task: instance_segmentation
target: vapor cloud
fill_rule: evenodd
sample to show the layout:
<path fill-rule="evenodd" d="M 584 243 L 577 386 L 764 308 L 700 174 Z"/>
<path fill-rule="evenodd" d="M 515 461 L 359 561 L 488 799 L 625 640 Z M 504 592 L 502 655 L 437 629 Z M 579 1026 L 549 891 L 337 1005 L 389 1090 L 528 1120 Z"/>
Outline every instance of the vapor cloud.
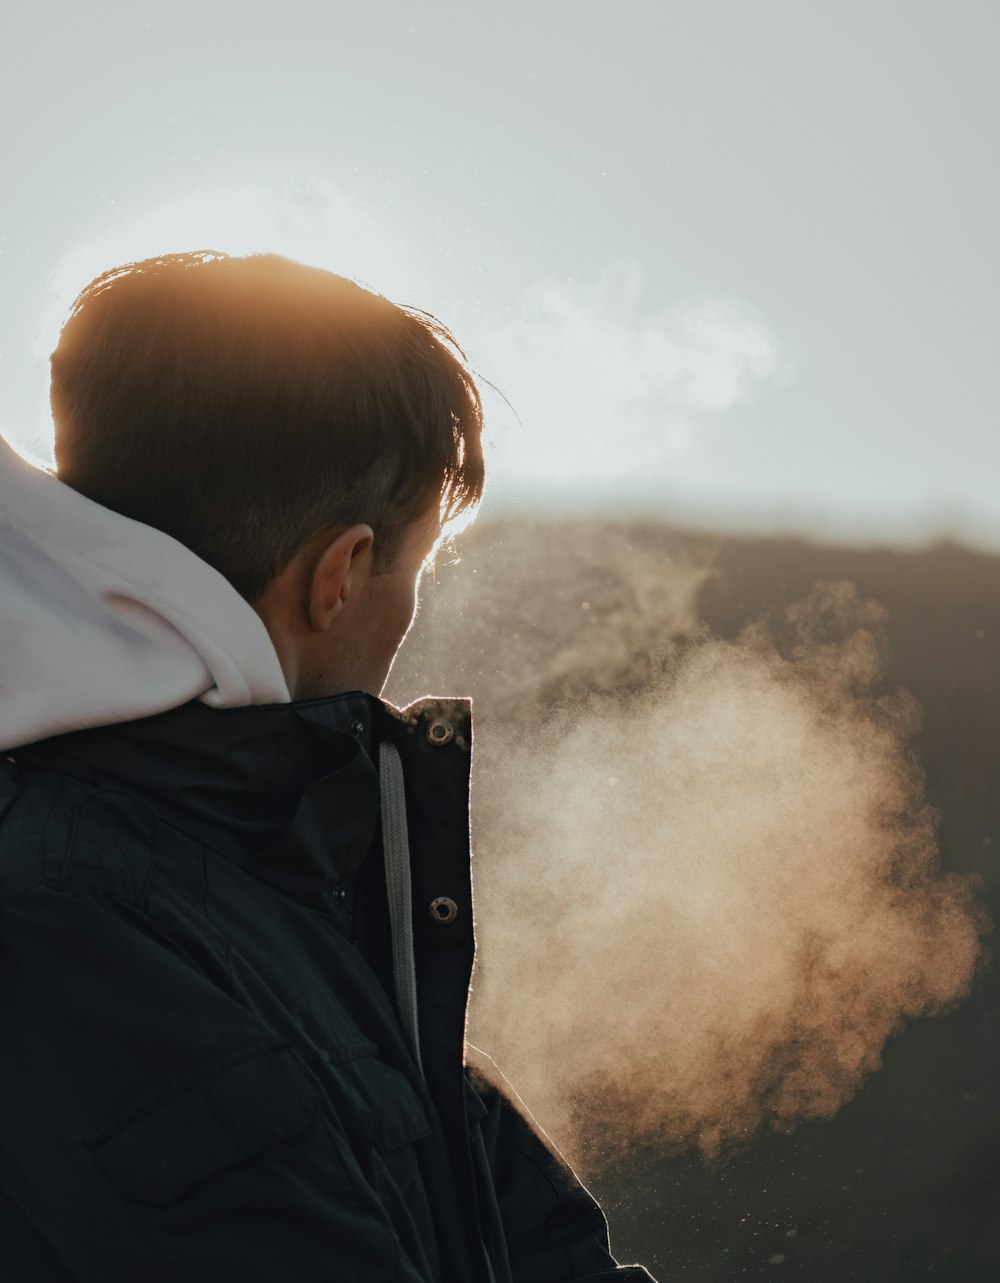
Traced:
<path fill-rule="evenodd" d="M 495 1058 L 552 1138 L 586 1171 L 635 1136 L 669 1146 L 694 1145 L 708 1153 L 761 1127 L 833 1115 L 878 1065 L 886 1039 L 908 1019 L 936 1012 L 963 997 L 973 980 L 986 924 L 968 880 L 939 872 L 935 816 L 925 801 L 923 776 L 910 747 L 920 712 L 907 692 L 878 693 L 885 666 L 885 611 L 844 583 L 820 584 L 773 625 L 754 624 L 733 642 L 713 637 L 697 623 L 696 596 L 709 571 L 707 546 L 695 559 L 677 559 L 662 531 L 535 525 L 484 527 L 461 565 L 445 568 L 394 678 L 394 696 L 466 686 L 476 697 L 474 849 L 480 952 L 469 1038 Z"/>
<path fill-rule="evenodd" d="M 630 491 L 649 469 L 662 476 L 676 457 L 688 449 L 698 424 L 748 398 L 763 384 L 790 379 L 792 372 L 765 320 L 739 301 L 722 298 L 701 298 L 652 312 L 641 307 L 642 279 L 639 264 L 626 259 L 608 267 L 594 283 L 544 281 L 528 288 L 514 314 L 478 334 L 479 365 L 512 401 L 521 423 L 496 416 L 494 475 L 500 489 L 530 487 L 544 476 L 546 488 L 609 483 L 620 477 Z"/>

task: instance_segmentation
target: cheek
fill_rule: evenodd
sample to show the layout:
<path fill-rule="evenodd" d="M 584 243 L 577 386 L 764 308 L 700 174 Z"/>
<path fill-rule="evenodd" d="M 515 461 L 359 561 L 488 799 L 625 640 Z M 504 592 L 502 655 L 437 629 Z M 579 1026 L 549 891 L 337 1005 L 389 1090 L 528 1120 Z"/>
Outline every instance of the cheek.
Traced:
<path fill-rule="evenodd" d="M 400 586 L 399 590 L 393 594 L 393 599 L 386 613 L 386 642 L 397 647 L 410 628 L 416 613 L 417 599 L 416 587 L 413 583 Z"/>
<path fill-rule="evenodd" d="M 404 601 L 400 617 L 403 628 L 403 635 L 405 636 L 416 617 L 418 600 L 417 587 L 415 583 L 411 588 Z"/>

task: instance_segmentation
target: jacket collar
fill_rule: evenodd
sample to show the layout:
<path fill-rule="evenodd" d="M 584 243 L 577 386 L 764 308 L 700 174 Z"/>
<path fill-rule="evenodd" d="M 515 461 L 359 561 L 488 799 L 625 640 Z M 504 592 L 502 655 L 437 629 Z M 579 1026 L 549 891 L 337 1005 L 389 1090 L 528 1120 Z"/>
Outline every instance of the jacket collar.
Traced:
<path fill-rule="evenodd" d="M 99 787 L 123 788 L 140 796 L 164 821 L 297 899 L 325 907 L 338 888 L 353 886 L 375 836 L 379 811 L 377 743 L 405 736 L 409 718 L 383 701 L 358 691 L 315 700 L 218 709 L 196 700 L 151 717 L 59 736 L 16 750 L 16 757 L 61 771 Z"/>

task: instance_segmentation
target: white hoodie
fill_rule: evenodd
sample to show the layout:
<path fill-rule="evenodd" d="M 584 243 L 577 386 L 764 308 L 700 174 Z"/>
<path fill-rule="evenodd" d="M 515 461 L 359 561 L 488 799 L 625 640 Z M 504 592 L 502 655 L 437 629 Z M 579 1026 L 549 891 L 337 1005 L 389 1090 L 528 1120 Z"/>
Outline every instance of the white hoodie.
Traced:
<path fill-rule="evenodd" d="M 55 475 L 27 464 L 0 438 L 0 750 L 64 732 L 131 720 L 167 710 L 195 698 L 218 708 L 289 701 L 290 696 L 274 647 L 260 617 L 219 573 L 170 536 L 97 505 L 60 482 Z"/>

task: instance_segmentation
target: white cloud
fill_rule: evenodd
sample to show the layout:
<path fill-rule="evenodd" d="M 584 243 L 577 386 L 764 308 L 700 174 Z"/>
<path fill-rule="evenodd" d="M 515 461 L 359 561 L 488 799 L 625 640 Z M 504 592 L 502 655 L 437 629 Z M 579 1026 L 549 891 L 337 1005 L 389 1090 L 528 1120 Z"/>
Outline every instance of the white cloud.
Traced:
<path fill-rule="evenodd" d="M 543 282 L 527 289 L 515 314 L 479 333 L 476 365 L 508 396 L 521 423 L 504 414 L 494 414 L 490 432 L 497 448 L 492 459 L 494 484 L 503 494 L 581 487 L 619 489 L 628 478 L 652 481 L 694 445 L 700 418 L 725 411 L 752 396 L 760 384 L 786 382 L 792 373 L 765 321 L 748 306 L 728 298 L 700 298 L 645 316 L 640 309 L 641 275 L 638 264 L 628 260 L 608 267 L 594 284 Z"/>

